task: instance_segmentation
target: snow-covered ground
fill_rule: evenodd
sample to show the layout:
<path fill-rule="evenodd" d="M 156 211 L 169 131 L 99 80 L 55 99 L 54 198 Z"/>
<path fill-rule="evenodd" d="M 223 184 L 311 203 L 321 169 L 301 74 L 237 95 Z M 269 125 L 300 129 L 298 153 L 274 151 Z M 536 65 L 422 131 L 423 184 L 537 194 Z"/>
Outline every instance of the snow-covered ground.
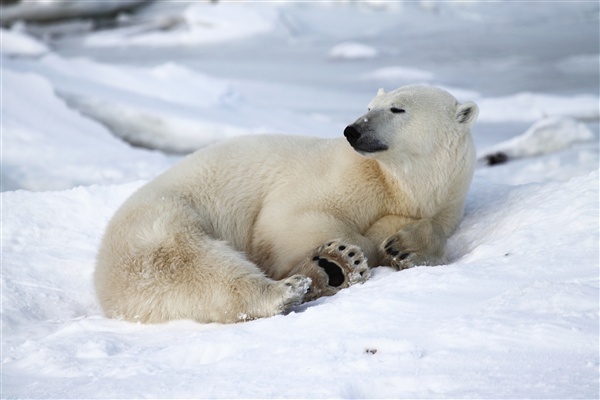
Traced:
<path fill-rule="evenodd" d="M 1 398 L 547 398 L 599 398 L 599 51 L 599 6 L 597 2 L 399 2 L 359 1 L 318 3 L 242 3 L 158 2 L 132 15 L 120 15 L 117 27 L 93 32 L 85 21 L 62 22 L 44 27 L 20 23 L 2 30 L 2 245 L 1 252 L 2 348 Z M 286 315 L 234 325 L 202 325 L 183 320 L 163 325 L 141 325 L 103 318 L 91 285 L 95 253 L 108 219 L 130 193 L 192 150 L 228 137 L 256 132 L 276 132 L 335 137 L 362 112 L 380 86 L 389 90 L 409 82 L 444 86 L 460 100 L 475 100 L 482 111 L 473 131 L 481 159 L 469 194 L 464 222 L 449 241 L 450 264 L 395 272 L 385 267 L 376 268 L 371 281 L 297 308 Z M 509 160 L 489 167 L 485 160 L 500 153 Z"/>

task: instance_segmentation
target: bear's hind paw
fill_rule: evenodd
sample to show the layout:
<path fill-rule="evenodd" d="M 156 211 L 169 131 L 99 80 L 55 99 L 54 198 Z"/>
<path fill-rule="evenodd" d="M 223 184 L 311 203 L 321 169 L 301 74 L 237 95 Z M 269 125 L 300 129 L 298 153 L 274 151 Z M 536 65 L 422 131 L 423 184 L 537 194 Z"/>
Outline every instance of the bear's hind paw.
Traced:
<path fill-rule="evenodd" d="M 328 285 L 335 287 L 348 287 L 357 283 L 364 283 L 370 276 L 370 270 L 367 263 L 367 258 L 359 247 L 344 243 L 339 240 L 334 240 L 323 245 L 316 250 L 313 260 L 319 267 L 325 271 L 328 276 Z"/>
<path fill-rule="evenodd" d="M 302 263 L 292 273 L 299 273 L 308 276 L 312 279 L 312 285 L 305 297 L 305 301 L 310 301 L 323 296 L 329 296 L 337 293 L 340 289 L 348 287 L 358 283 L 364 283 L 370 276 L 370 270 L 368 266 L 366 257 L 359 247 L 341 242 L 340 240 L 335 240 L 326 243 L 318 248 Z"/>

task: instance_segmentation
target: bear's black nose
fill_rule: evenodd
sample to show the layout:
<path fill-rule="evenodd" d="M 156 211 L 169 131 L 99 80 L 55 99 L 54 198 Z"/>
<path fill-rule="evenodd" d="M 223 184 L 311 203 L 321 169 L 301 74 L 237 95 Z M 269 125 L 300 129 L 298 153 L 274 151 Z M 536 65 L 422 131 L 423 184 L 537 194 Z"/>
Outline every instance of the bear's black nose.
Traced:
<path fill-rule="evenodd" d="M 361 133 L 357 131 L 354 125 L 350 125 L 346 127 L 344 131 L 344 135 L 350 143 L 354 143 L 360 138 L 361 134 Z"/>

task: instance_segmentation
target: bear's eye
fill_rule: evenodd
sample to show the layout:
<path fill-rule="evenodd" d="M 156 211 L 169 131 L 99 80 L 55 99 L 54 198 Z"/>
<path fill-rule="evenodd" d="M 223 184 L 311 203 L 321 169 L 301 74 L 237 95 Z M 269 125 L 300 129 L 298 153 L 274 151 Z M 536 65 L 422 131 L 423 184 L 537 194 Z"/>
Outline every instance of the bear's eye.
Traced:
<path fill-rule="evenodd" d="M 390 110 L 392 113 L 404 113 L 405 111 L 404 109 L 395 107 L 390 108 Z"/>

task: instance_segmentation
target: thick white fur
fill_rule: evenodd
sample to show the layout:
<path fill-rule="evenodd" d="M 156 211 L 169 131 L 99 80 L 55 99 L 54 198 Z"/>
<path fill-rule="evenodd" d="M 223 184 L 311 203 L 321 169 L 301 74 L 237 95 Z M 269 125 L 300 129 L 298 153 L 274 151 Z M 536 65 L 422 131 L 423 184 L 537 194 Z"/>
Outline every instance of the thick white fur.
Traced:
<path fill-rule="evenodd" d="M 404 87 L 388 93 L 381 91 L 369 105 L 369 111 L 352 125 L 386 146 L 387 150 L 372 152 L 356 150 L 343 138 L 330 140 L 304 137 L 268 135 L 241 137 L 211 146 L 194 153 L 132 195 L 109 222 L 98 256 L 95 283 L 100 302 L 107 316 L 134 321 L 155 322 L 186 318 L 202 322 L 231 322 L 274 315 L 302 299 L 311 280 L 291 273 L 317 267 L 310 264 L 316 248 L 335 239 L 359 247 L 372 267 L 384 263 L 400 269 L 414 265 L 444 263 L 445 241 L 461 220 L 466 193 L 473 173 L 475 153 L 469 128 L 478 114 L 475 103 L 460 104 L 446 91 L 428 87 Z M 391 107 L 405 111 L 392 113 Z"/>

